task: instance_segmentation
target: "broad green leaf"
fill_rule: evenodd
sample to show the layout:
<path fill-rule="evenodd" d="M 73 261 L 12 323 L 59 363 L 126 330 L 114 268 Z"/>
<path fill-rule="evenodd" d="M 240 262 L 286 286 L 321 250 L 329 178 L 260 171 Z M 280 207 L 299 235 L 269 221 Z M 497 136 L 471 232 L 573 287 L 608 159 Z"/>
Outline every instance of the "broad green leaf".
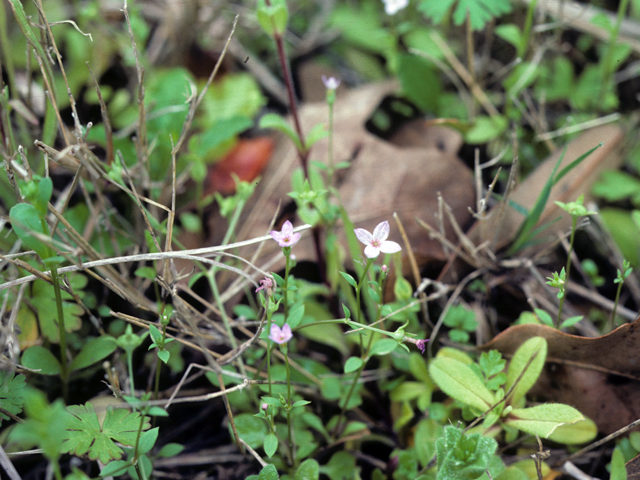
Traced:
<path fill-rule="evenodd" d="M 256 449 L 263 446 L 264 438 L 269 434 L 267 426 L 263 420 L 248 413 L 245 413 L 234 416 L 234 420 L 238 434 L 250 447 Z"/>
<path fill-rule="evenodd" d="M 431 386 L 433 385 L 428 373 L 427 364 L 423 357 L 419 354 L 414 352 L 410 354 L 409 359 L 409 369 L 412 375 L 417 379 L 424 382 L 428 382 Z"/>
<path fill-rule="evenodd" d="M 259 474 L 258 479 L 261 480 L 278 480 L 279 478 L 276 467 L 272 464 L 269 464 L 262 468 L 262 469 Z"/>
<path fill-rule="evenodd" d="M 465 134 L 465 139 L 468 143 L 475 144 L 483 144 L 500 136 L 506 131 L 508 124 L 506 117 L 500 116 L 491 117 L 483 116 L 479 116 L 475 120 L 472 126 Z"/>
<path fill-rule="evenodd" d="M 562 425 L 555 429 L 553 432 L 548 438 L 555 442 L 567 445 L 574 445 L 586 443 L 594 440 L 597 435 L 598 431 L 597 427 L 593 421 L 587 418 L 571 425 Z"/>
<path fill-rule="evenodd" d="M 444 435 L 436 440 L 436 446 L 438 469 L 436 480 L 465 479 L 476 479 L 489 468 L 489 462 L 497 448 L 497 442 L 491 438 L 482 436 L 478 434 L 469 434 L 458 428 L 448 425 L 444 430 Z"/>
<path fill-rule="evenodd" d="M 429 366 L 429 373 L 432 379 L 438 386 L 443 391 L 453 398 L 482 412 L 487 411 L 495 402 L 494 395 L 487 388 L 483 382 L 469 366 L 457 360 L 450 358 L 439 356 L 432 360 Z"/>
<path fill-rule="evenodd" d="M 17 375 L 13 372 L 7 371 L 0 371 L 0 407 L 3 411 L 0 415 L 0 425 L 3 420 L 8 420 L 10 419 L 4 412 L 14 415 L 18 415 L 22 410 L 24 399 L 23 395 L 25 384 L 25 375 Z"/>
<path fill-rule="evenodd" d="M 48 246 L 34 236 L 33 233 L 40 234 L 48 236 L 48 229 L 45 224 L 38 211 L 33 205 L 25 203 L 19 203 L 11 208 L 10 213 L 11 226 L 16 234 L 28 248 L 34 250 L 42 260 L 49 258 L 52 254 Z"/>
<path fill-rule="evenodd" d="M 292 127 L 282 116 L 272 113 L 267 113 L 259 120 L 259 128 L 273 128 L 283 133 L 292 140 L 298 150 L 299 151 L 303 151 L 303 147 L 297 134 Z"/>
<path fill-rule="evenodd" d="M 357 283 L 355 279 L 350 275 L 345 272 L 343 272 L 341 271 L 340 273 L 345 280 L 354 288 L 358 287 L 357 286 Z"/>
<path fill-rule="evenodd" d="M 33 281 L 31 303 L 37 312 L 41 333 L 53 343 L 60 343 L 59 333 L 57 306 L 53 289 L 51 285 L 41 280 Z M 62 307 L 65 323 L 65 332 L 72 332 L 81 328 L 84 311 L 80 305 L 76 304 L 68 293 L 61 291 L 62 300 Z M 76 293 L 86 285 L 87 279 L 82 275 L 75 275 L 71 280 L 72 286 Z"/>
<path fill-rule="evenodd" d="M 509 426 L 516 428 L 532 435 L 538 435 L 544 438 L 548 438 L 559 426 L 567 424 L 573 424 L 584 419 L 584 416 L 576 409 L 567 405 L 561 404 L 543 404 L 528 408 L 515 408 L 511 410 L 505 422 Z"/>
<path fill-rule="evenodd" d="M 58 359 L 51 353 L 51 351 L 41 346 L 33 346 L 24 351 L 23 353 L 21 362 L 25 367 L 36 370 L 40 370 L 39 373 L 43 375 L 61 375 L 61 366 Z"/>
<path fill-rule="evenodd" d="M 127 469 L 131 466 L 131 462 L 127 461 L 120 460 L 116 460 L 109 463 L 101 470 L 100 475 L 102 477 L 110 476 L 109 477 L 121 475 L 125 473 Z"/>
<path fill-rule="evenodd" d="M 543 369 L 547 353 L 547 341 L 542 337 L 534 337 L 522 344 L 515 353 L 509 365 L 507 373 L 507 381 L 505 385 L 505 391 L 509 391 L 511 387 L 515 385 L 506 403 L 510 405 L 518 406 L 520 401 L 533 385 L 534 385 Z"/>
<path fill-rule="evenodd" d="M 627 480 L 627 473 L 626 469 L 624 456 L 620 448 L 615 448 L 613 452 L 611 463 L 611 471 L 610 480 Z"/>
<path fill-rule="evenodd" d="M 328 476 L 332 480 L 352 480 L 358 477 L 359 468 L 356 467 L 356 460 L 351 454 L 345 451 L 339 451 L 333 455 L 327 464 L 320 467 L 320 472 Z"/>
<path fill-rule="evenodd" d="M 264 439 L 263 443 L 263 447 L 264 451 L 268 458 L 270 458 L 276 453 L 278 446 L 278 439 L 274 433 L 269 433 Z"/>
<path fill-rule="evenodd" d="M 594 185 L 592 189 L 593 194 L 610 202 L 615 202 L 629 199 L 636 206 L 640 206 L 640 179 L 637 178 L 625 172 L 616 170 L 608 170 L 603 173 L 601 177 Z"/>
<path fill-rule="evenodd" d="M 396 386 L 390 393 L 390 399 L 393 401 L 406 401 L 414 399 L 425 394 L 431 394 L 431 390 L 427 384 L 423 382 L 417 382 L 405 381 Z"/>
<path fill-rule="evenodd" d="M 138 445 L 138 453 L 143 454 L 148 453 L 153 447 L 158 437 L 159 431 L 159 426 L 154 428 L 146 431 L 141 434 L 140 439 Z"/>
<path fill-rule="evenodd" d="M 398 346 L 398 342 L 391 338 L 383 338 L 376 341 L 373 345 L 369 354 L 374 355 L 381 356 L 389 354 L 395 350 Z"/>
<path fill-rule="evenodd" d="M 363 364 L 363 360 L 359 357 L 352 357 L 348 358 L 344 366 L 344 373 L 350 373 L 355 371 L 359 369 Z"/>
<path fill-rule="evenodd" d="M 115 351 L 117 347 L 115 338 L 105 335 L 103 336 L 91 339 L 86 342 L 77 356 L 73 360 L 70 367 L 70 371 L 80 370 L 101 361 Z"/>
<path fill-rule="evenodd" d="M 402 93 L 418 107 L 425 112 L 437 112 L 440 96 L 441 86 L 440 77 L 434 70 L 432 64 L 425 59 L 416 55 L 408 54 L 400 54 L 398 61 L 398 77 L 401 83 Z"/>
<path fill-rule="evenodd" d="M 319 465 L 317 461 L 313 459 L 307 459 L 300 465 L 296 471 L 295 475 L 294 480 L 319 480 Z"/>
<path fill-rule="evenodd" d="M 163 446 L 158 453 L 158 458 L 168 458 L 176 456 L 180 454 L 184 450 L 185 446 L 177 443 L 168 443 Z"/>
<path fill-rule="evenodd" d="M 427 466 L 436 453 L 435 444 L 436 439 L 443 434 L 443 427 L 433 419 L 423 419 L 418 424 L 415 430 L 415 446 L 418 459 L 422 467 Z"/>
<path fill-rule="evenodd" d="M 330 346 L 338 350 L 341 354 L 345 356 L 349 354 L 349 348 L 343 332 L 339 325 L 335 324 L 323 324 L 321 325 L 317 325 L 307 326 L 306 327 L 296 331 L 302 336 L 322 344 Z"/>
<path fill-rule="evenodd" d="M 114 443 L 118 442 L 125 446 L 134 446 L 142 423 L 142 431 L 150 428 L 148 417 L 141 418 L 140 412 L 131 412 L 126 409 L 108 407 L 102 426 L 100 424 L 93 405 L 89 402 L 84 405 L 72 405 L 67 409 L 73 416 L 66 431 L 61 433 L 62 444 L 61 448 L 63 452 L 72 453 L 78 455 L 88 454 L 90 459 L 106 463 L 113 459 L 117 460 L 121 458 L 124 451 Z"/>

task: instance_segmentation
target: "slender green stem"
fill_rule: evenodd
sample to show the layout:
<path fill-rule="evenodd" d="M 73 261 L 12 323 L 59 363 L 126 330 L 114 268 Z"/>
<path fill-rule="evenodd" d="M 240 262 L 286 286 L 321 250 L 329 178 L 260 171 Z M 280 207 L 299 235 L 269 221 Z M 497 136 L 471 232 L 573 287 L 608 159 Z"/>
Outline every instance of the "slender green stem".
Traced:
<path fill-rule="evenodd" d="M 292 464 L 294 468 L 298 465 L 297 464 L 295 449 L 295 445 L 291 418 L 292 406 L 292 398 L 290 376 L 290 368 L 289 364 L 288 355 L 285 349 L 283 352 L 285 360 L 287 380 L 287 422 L 289 442 L 289 448 Z"/>
<path fill-rule="evenodd" d="M 618 284 L 614 305 L 614 307 L 612 311 L 610 322 L 611 322 L 611 330 L 615 329 L 616 326 L 615 321 L 615 317 L 618 305 L 623 283 L 621 280 Z"/>
<path fill-rule="evenodd" d="M 573 249 L 575 234 L 577 223 L 577 216 L 572 214 L 572 226 L 570 238 L 570 243 L 569 248 L 567 254 L 567 263 L 565 271 L 565 276 L 563 288 L 563 294 L 560 300 L 558 314 L 556 322 L 556 328 L 560 327 L 563 307 L 567 294 L 567 286 L 569 281 L 571 265 L 571 257 Z"/>
<path fill-rule="evenodd" d="M 285 272 L 283 288 L 284 313 L 285 319 L 286 324 L 288 317 L 289 306 L 288 301 L 288 280 L 291 267 L 290 252 L 291 254 L 291 247 L 284 247 L 283 252 L 285 256 L 286 261 L 285 268 Z"/>
<path fill-rule="evenodd" d="M 533 22 L 534 14 L 538 0 L 534 0 L 529 3 L 526 17 L 522 35 L 521 40 L 518 46 L 517 51 L 517 55 L 522 58 L 525 54 L 528 46 L 530 42 L 531 33 Z"/>
<path fill-rule="evenodd" d="M 334 151 L 333 132 L 334 110 L 333 106 L 334 106 L 333 102 L 329 102 L 329 116 L 328 139 L 328 158 L 329 162 L 328 175 L 328 181 L 327 183 L 329 187 L 333 187 L 333 179 L 335 171 L 334 164 Z M 333 92 L 334 97 L 336 92 Z"/>
<path fill-rule="evenodd" d="M 58 319 L 58 323 L 60 342 L 60 354 L 61 374 L 61 378 L 63 382 L 63 396 L 66 401 L 68 386 L 68 367 L 66 355 L 67 350 L 66 339 L 66 334 L 63 308 L 59 282 L 59 279 L 56 265 L 52 264 L 51 267 L 51 280 L 54 291 L 56 303 Z"/>
<path fill-rule="evenodd" d="M 135 389 L 133 373 L 132 351 L 126 350 L 127 360 L 128 370 L 130 382 L 131 395 L 135 398 Z"/>

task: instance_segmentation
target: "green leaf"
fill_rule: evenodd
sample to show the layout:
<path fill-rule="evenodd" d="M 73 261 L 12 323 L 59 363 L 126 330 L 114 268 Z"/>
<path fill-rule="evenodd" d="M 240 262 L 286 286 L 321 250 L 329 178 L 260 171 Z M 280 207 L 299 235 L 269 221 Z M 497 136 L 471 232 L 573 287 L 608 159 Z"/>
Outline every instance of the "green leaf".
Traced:
<path fill-rule="evenodd" d="M 560 329 L 568 328 L 576 324 L 581 321 L 584 317 L 581 315 L 577 316 L 571 317 L 563 321 L 560 325 Z"/>
<path fill-rule="evenodd" d="M 283 133 L 293 141 L 298 151 L 303 151 L 303 147 L 297 134 L 292 127 L 282 116 L 272 113 L 267 113 L 259 120 L 259 128 L 270 128 L 275 129 Z"/>
<path fill-rule="evenodd" d="M 57 305 L 53 289 L 51 285 L 41 280 L 33 281 L 31 302 L 33 306 L 37 311 L 39 324 L 42 334 L 53 343 L 59 343 L 60 340 L 59 335 Z M 65 332 L 72 332 L 81 328 L 84 311 L 81 306 L 74 302 L 68 293 L 61 291 L 63 312 L 65 323 Z M 71 280 L 72 288 L 77 292 L 85 286 L 87 282 L 86 276 L 80 275 L 75 275 Z"/>
<path fill-rule="evenodd" d="M 263 445 L 264 451 L 266 455 L 270 458 L 276 453 L 278 446 L 278 439 L 274 433 L 270 433 L 264 438 Z"/>
<path fill-rule="evenodd" d="M 261 480 L 278 480 L 279 478 L 276 467 L 272 464 L 269 464 L 262 468 L 262 469 L 259 474 L 258 479 Z"/>
<path fill-rule="evenodd" d="M 406 401 L 414 399 L 426 394 L 431 394 L 431 388 L 423 382 L 417 382 L 405 381 L 395 387 L 390 393 L 390 399 L 393 401 Z"/>
<path fill-rule="evenodd" d="M 432 64 L 425 59 L 416 55 L 408 54 L 400 54 L 398 60 L 398 77 L 401 83 L 402 91 L 405 96 L 424 112 L 430 112 L 434 113 L 438 111 L 441 87 L 440 77 L 435 71 Z"/>
<path fill-rule="evenodd" d="M 305 139 L 305 146 L 306 150 L 310 150 L 313 145 L 318 141 L 322 139 L 327 137 L 329 133 L 326 127 L 326 125 L 322 124 L 316 124 L 307 135 Z"/>
<path fill-rule="evenodd" d="M 350 275 L 348 273 L 344 272 L 340 271 L 342 272 L 339 272 L 344 279 L 354 288 L 357 288 L 357 283 L 355 279 Z"/>
<path fill-rule="evenodd" d="M 14 372 L 4 371 L 0 371 L 0 407 L 3 411 L 17 416 L 22 410 L 24 399 L 23 397 L 25 385 L 25 375 L 17 375 L 16 377 Z M 10 418 L 4 413 L 0 413 L 0 426 L 3 420 L 9 420 Z"/>
<path fill-rule="evenodd" d="M 567 405 L 561 404 L 543 404 L 528 408 L 515 408 L 511 410 L 505 422 L 507 425 L 521 430 L 532 435 L 539 435 L 540 437 L 547 438 L 560 426 L 566 424 L 573 424 L 584 419 L 584 416 L 576 409 Z"/>
<path fill-rule="evenodd" d="M 324 324 L 320 325 L 305 326 L 305 328 L 296 331 L 304 337 L 322 344 L 330 346 L 338 350 L 341 354 L 345 356 L 349 354 L 349 347 L 345 339 L 343 331 L 338 324 Z"/>
<path fill-rule="evenodd" d="M 597 436 L 598 430 L 594 422 L 588 418 L 585 419 L 573 424 L 559 426 L 547 437 L 552 441 L 568 445 L 576 445 L 591 442 Z"/>
<path fill-rule="evenodd" d="M 256 449 L 262 446 L 264 439 L 269 433 L 266 425 L 264 421 L 248 413 L 245 413 L 234 416 L 234 420 L 238 434 L 250 447 Z"/>
<path fill-rule="evenodd" d="M 505 116 L 500 116 L 490 117 L 484 116 L 478 116 L 469 130 L 465 134 L 465 141 L 472 144 L 483 144 L 497 138 L 505 132 L 508 126 L 508 122 Z"/>
<path fill-rule="evenodd" d="M 150 280 L 154 280 L 157 274 L 157 272 L 155 268 L 149 267 L 141 267 L 137 269 L 136 269 L 134 273 L 135 277 L 145 278 Z"/>
<path fill-rule="evenodd" d="M 319 465 L 317 461 L 313 459 L 307 459 L 300 465 L 296 471 L 295 475 L 294 480 L 319 480 Z"/>
<path fill-rule="evenodd" d="M 311 403 L 310 401 L 304 400 L 299 400 L 297 401 L 296 401 L 291 405 L 292 407 L 293 408 L 306 405 Z"/>
<path fill-rule="evenodd" d="M 422 355 L 414 352 L 410 354 L 409 359 L 409 369 L 411 373 L 416 379 L 432 384 L 428 371 L 427 364 Z"/>
<path fill-rule="evenodd" d="M 626 469 L 624 456 L 620 448 L 615 448 L 613 452 L 611 463 L 611 471 L 610 480 L 627 480 L 627 473 Z"/>
<path fill-rule="evenodd" d="M 158 457 L 163 458 L 168 458 L 176 456 L 180 454 L 184 450 L 185 446 L 177 443 L 168 443 L 162 447 L 158 453 Z"/>
<path fill-rule="evenodd" d="M 358 473 L 360 469 L 356 467 L 356 460 L 351 454 L 345 451 L 339 451 L 333 455 L 327 464 L 320 467 L 320 472 L 328 476 L 332 480 L 352 480 L 360 477 Z"/>
<path fill-rule="evenodd" d="M 43 375 L 61 375 L 61 366 L 58 359 L 47 349 L 41 346 L 33 346 L 26 349 L 23 353 L 21 362 L 25 367 L 36 370 L 40 370 L 39 373 Z"/>
<path fill-rule="evenodd" d="M 44 393 L 28 386 L 24 391 L 24 409 L 27 418 L 24 422 L 15 425 L 9 436 L 10 442 L 17 442 L 20 448 L 31 448 L 35 446 L 42 449 L 44 456 L 50 460 L 57 460 L 63 452 L 60 443 L 60 433 L 65 430 L 71 417 L 67 412 L 62 401 L 58 400 L 49 405 Z"/>
<path fill-rule="evenodd" d="M 108 407 L 102 425 L 100 425 L 93 405 L 88 402 L 84 405 L 72 405 L 67 409 L 73 416 L 66 431 L 61 434 L 62 442 L 61 451 L 81 455 L 88 454 L 90 459 L 106 463 L 113 459 L 120 459 L 124 451 L 114 443 L 118 442 L 125 446 L 134 446 L 142 423 L 142 430 L 149 430 L 150 424 L 147 417 L 141 418 L 140 412 L 130 412 L 126 409 Z"/>
<path fill-rule="evenodd" d="M 374 355 L 381 356 L 389 354 L 395 350 L 398 346 L 398 342 L 391 338 L 383 338 L 376 341 L 373 345 L 370 351 L 370 355 Z"/>
<path fill-rule="evenodd" d="M 144 432 L 140 435 L 140 439 L 138 445 L 138 453 L 143 454 L 148 453 L 152 449 L 156 442 L 158 437 L 159 431 L 159 426 L 152 429 Z"/>
<path fill-rule="evenodd" d="M 439 356 L 433 360 L 429 366 L 429 373 L 431 378 L 438 386 L 443 391 L 453 398 L 482 412 L 487 411 L 495 402 L 494 395 L 487 388 L 479 377 L 473 371 L 469 366 L 457 360 L 450 358 Z"/>
<path fill-rule="evenodd" d="M 359 357 L 352 357 L 348 358 L 344 366 L 344 373 L 350 373 L 355 371 L 359 369 L 363 364 L 363 360 Z"/>
<path fill-rule="evenodd" d="M 545 311 L 541 309 L 534 309 L 535 314 L 536 314 L 541 321 L 548 326 L 553 327 L 554 327 L 554 322 L 551 316 Z"/>
<path fill-rule="evenodd" d="M 158 358 L 164 363 L 167 364 L 170 358 L 170 352 L 167 350 L 158 350 L 157 353 Z"/>
<path fill-rule="evenodd" d="M 522 34 L 519 26 L 511 23 L 507 24 L 502 24 L 495 27 L 495 34 L 504 40 L 509 43 L 517 49 L 521 48 L 520 46 L 522 42 Z"/>
<path fill-rule="evenodd" d="M 34 233 L 46 236 L 49 234 L 46 224 L 38 211 L 33 205 L 25 203 L 19 203 L 11 208 L 10 213 L 11 226 L 16 234 L 28 248 L 35 251 L 42 260 L 44 260 L 52 256 L 50 248 L 40 240 L 33 235 Z"/>
<path fill-rule="evenodd" d="M 118 476 L 124 474 L 129 467 L 131 466 L 131 462 L 127 461 L 117 460 L 109 463 L 101 470 L 100 475 L 101 477 L 112 476 Z"/>
<path fill-rule="evenodd" d="M 535 383 L 543 369 L 547 353 L 547 341 L 542 337 L 534 337 L 522 344 L 515 353 L 509 365 L 507 375 L 507 381 L 505 385 L 505 391 L 508 391 L 515 383 L 515 386 L 507 400 L 507 404 L 517 406 L 524 396 Z"/>
<path fill-rule="evenodd" d="M 603 173 L 601 177 L 594 185 L 592 191 L 593 194 L 610 202 L 616 202 L 629 199 L 636 206 L 640 206 L 640 180 L 626 172 L 615 170 L 608 170 Z"/>
<path fill-rule="evenodd" d="M 497 448 L 497 442 L 491 438 L 482 436 L 478 434 L 467 434 L 461 429 L 448 425 L 444 430 L 444 435 L 436 440 L 436 446 L 438 470 L 436 480 L 465 479 L 474 479 L 480 477 L 489 467 L 489 463 Z"/>
<path fill-rule="evenodd" d="M 472 30 L 482 30 L 489 21 L 511 11 L 511 3 L 507 0 L 458 0 L 457 5 L 454 10 L 453 15 L 454 24 L 459 26 L 463 24 L 468 17 Z M 418 5 L 418 9 L 435 22 L 433 23 L 441 23 L 455 2 L 455 0 L 442 0 L 438 1 L 426 0 L 422 0 Z"/>
<path fill-rule="evenodd" d="M 70 371 L 80 370 L 101 361 L 115 351 L 117 347 L 115 339 L 110 336 L 105 335 L 103 336 L 91 339 L 86 342 L 77 356 L 73 360 L 70 367 Z"/>

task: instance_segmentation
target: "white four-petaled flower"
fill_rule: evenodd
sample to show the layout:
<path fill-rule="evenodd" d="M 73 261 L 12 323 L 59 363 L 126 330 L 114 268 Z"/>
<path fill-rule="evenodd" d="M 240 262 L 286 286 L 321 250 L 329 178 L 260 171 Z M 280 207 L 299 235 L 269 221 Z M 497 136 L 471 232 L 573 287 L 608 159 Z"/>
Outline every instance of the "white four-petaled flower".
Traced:
<path fill-rule="evenodd" d="M 334 77 L 330 77 L 328 78 L 324 75 L 322 75 L 322 79 L 323 83 L 328 90 L 336 90 L 340 84 L 341 80 Z"/>
<path fill-rule="evenodd" d="M 407 7 L 409 2 L 408 0 L 383 0 L 385 7 L 385 13 L 388 15 L 394 15 L 399 11 Z"/>
<path fill-rule="evenodd" d="M 281 232 L 274 230 L 270 232 L 271 237 L 278 243 L 280 247 L 290 247 L 297 243 L 300 238 L 301 234 L 293 232 L 293 227 L 290 221 L 288 220 L 284 222 Z"/>
<path fill-rule="evenodd" d="M 277 324 L 273 323 L 270 329 L 270 334 L 268 338 L 276 343 L 281 345 L 288 342 L 292 337 L 292 331 L 290 325 L 285 323 L 281 329 Z"/>
<path fill-rule="evenodd" d="M 373 232 L 373 234 L 362 228 L 358 228 L 354 230 L 356 236 L 360 242 L 366 245 L 364 253 L 367 258 L 375 258 L 381 253 L 394 253 L 398 252 L 402 249 L 399 244 L 395 242 L 386 240 L 389 234 L 390 229 L 388 221 L 383 221 L 376 226 Z"/>

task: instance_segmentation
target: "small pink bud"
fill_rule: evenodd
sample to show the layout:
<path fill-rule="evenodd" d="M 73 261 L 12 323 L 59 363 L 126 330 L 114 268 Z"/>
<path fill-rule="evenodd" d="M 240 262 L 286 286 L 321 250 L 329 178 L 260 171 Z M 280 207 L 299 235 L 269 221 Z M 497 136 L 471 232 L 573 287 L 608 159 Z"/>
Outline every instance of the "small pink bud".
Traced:
<path fill-rule="evenodd" d="M 388 272 L 388 268 L 387 265 L 382 265 L 381 270 L 383 274 L 385 274 Z"/>
<path fill-rule="evenodd" d="M 265 402 L 261 404 L 261 409 L 266 411 L 267 410 L 268 410 L 269 405 Z"/>

